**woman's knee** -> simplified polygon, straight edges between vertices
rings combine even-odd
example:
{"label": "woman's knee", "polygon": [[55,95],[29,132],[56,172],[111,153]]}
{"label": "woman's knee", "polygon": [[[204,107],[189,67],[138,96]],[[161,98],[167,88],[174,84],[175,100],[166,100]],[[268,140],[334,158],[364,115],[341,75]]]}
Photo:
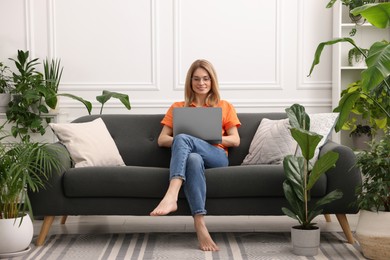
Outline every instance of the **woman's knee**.
{"label": "woman's knee", "polygon": [[190,153],[188,157],[187,162],[188,163],[195,165],[203,165],[204,161],[203,163],[203,158],[197,153]]}

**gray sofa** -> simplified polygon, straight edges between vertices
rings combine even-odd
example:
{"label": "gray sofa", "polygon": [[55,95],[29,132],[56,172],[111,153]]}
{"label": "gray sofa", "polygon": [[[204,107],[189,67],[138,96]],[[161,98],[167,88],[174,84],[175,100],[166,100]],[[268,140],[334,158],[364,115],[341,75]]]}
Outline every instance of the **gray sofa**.
{"label": "gray sofa", "polygon": [[[170,149],[157,147],[157,139],[162,127],[160,123],[163,115],[145,115],[129,114],[127,115],[100,115],[86,116],[76,119],[73,123],[86,122],[101,117],[105,123],[117,146],[126,166],[120,167],[96,167],[74,168],[66,155],[66,148],[59,143],[52,144],[61,150],[58,155],[66,170],[53,173],[46,188],[37,193],[30,193],[31,203],[35,216],[45,216],[36,244],[42,246],[55,216],[82,215],[136,215],[147,216],[157,205],[167,189],[169,171]],[[248,152],[249,146],[262,118],[277,119],[287,118],[284,113],[242,113],[238,115],[242,125],[239,129],[241,140],[240,146],[229,150],[229,167],[206,169],[207,187],[207,215],[283,215],[281,208],[288,205],[283,193],[282,184],[285,178],[282,165],[258,165],[242,166],[241,164]],[[343,198],[325,206],[323,213],[336,215],[347,239],[352,244],[354,240],[345,214],[356,214],[359,208],[350,204],[355,201],[355,186],[361,183],[360,172],[354,167],[355,156],[352,150],[347,147],[328,141],[321,150],[320,155],[329,150],[337,151],[340,156],[336,166],[323,175],[312,191],[312,197],[314,201],[335,189],[343,190]],[[178,210],[171,215],[190,215],[190,210],[182,193],[178,202]]]}

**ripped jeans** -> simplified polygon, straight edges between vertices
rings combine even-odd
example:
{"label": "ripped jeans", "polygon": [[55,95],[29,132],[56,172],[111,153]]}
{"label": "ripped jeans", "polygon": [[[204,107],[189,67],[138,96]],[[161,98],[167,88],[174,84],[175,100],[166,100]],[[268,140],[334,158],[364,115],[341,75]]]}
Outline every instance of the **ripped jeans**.
{"label": "ripped jeans", "polygon": [[207,212],[205,208],[206,196],[206,189],[205,168],[211,168],[228,166],[228,159],[225,150],[212,145],[205,141],[189,135],[184,134],[180,134],[175,137],[171,148],[172,154],[170,164],[170,179],[179,178],[183,180],[183,187],[185,195],[190,207],[192,215],[202,214],[206,214]]}

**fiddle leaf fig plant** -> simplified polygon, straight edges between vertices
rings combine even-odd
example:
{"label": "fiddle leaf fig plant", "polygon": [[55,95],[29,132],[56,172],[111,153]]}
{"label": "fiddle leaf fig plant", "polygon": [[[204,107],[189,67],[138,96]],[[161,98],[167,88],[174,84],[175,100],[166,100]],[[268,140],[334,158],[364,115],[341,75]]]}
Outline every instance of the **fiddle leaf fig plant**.
{"label": "fiddle leaf fig plant", "polygon": [[286,178],[283,184],[283,188],[285,196],[291,207],[290,209],[283,207],[282,209],[283,213],[292,218],[298,220],[301,229],[313,229],[316,223],[312,222],[314,218],[322,213],[321,205],[322,206],[342,197],[342,192],[338,190],[333,191],[329,193],[324,197],[314,203],[309,204],[311,200],[311,190],[321,176],[321,175],[334,166],[339,157],[338,153],[330,151],[318,158],[312,166],[310,161],[313,157],[317,146],[323,137],[316,133],[309,131],[310,127],[310,118],[306,113],[304,107],[297,103],[286,109],[289,120],[291,126],[290,131],[292,136],[297,142],[302,155],[287,155],[283,161],[283,166]]}

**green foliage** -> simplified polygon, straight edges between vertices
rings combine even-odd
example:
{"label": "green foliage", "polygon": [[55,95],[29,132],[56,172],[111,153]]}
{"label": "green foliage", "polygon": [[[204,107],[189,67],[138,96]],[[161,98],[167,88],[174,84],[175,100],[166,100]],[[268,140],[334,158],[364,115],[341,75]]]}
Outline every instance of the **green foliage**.
{"label": "green foliage", "polygon": [[304,107],[297,104],[295,104],[286,110],[291,126],[290,131],[293,137],[297,142],[302,154],[301,156],[293,155],[289,155],[284,158],[283,163],[286,179],[283,185],[285,196],[291,207],[291,209],[283,207],[282,211],[288,216],[295,219],[299,222],[303,229],[310,229],[316,224],[312,222],[315,217],[322,213],[321,205],[322,206],[342,197],[342,192],[337,190],[331,192],[321,199],[309,207],[309,203],[311,199],[310,192],[313,187],[320,177],[327,171],[334,166],[339,157],[338,153],[330,151],[319,158],[312,167],[310,161],[314,155],[316,147],[322,138],[322,136],[310,131],[310,119],[305,111]]}
{"label": "green foliage", "polygon": [[45,101],[48,106],[53,109],[55,109],[57,104],[57,94],[60,81],[62,76],[63,68],[60,64],[61,64],[61,61],[52,59],[52,60],[47,59],[43,61],[44,70],[44,74],[45,84],[48,91],[46,98],[45,96]]}
{"label": "green foliage", "polygon": [[8,111],[6,113],[8,121],[15,124],[12,127],[11,132],[14,137],[18,136],[24,141],[28,141],[30,138],[30,132],[44,134],[45,132],[46,123],[50,121],[50,119],[41,117],[42,114],[49,113],[46,104],[45,106],[44,98],[50,95],[48,89],[45,87],[43,75],[34,68],[39,64],[38,59],[28,60],[29,56],[29,52],[25,51],[18,50],[17,60],[11,59],[14,62],[17,69],[17,73],[13,72],[12,80],[13,80],[14,87],[11,92],[14,97],[10,102]]}
{"label": "green foliage", "polygon": [[[96,100],[100,103],[101,103],[100,113],[98,114],[102,114],[105,103],[112,98],[114,98],[119,99],[124,106],[130,111],[131,107],[128,95],[116,92],[106,91],[108,90],[103,90],[101,95],[97,95]],[[58,94],[58,96],[63,96],[71,98],[80,102],[85,106],[87,110],[89,115],[91,115],[92,108],[92,104],[91,102],[80,97],[72,94],[66,93],[60,93],[62,94]]]}
{"label": "green foliage", "polygon": [[386,135],[381,140],[377,141],[374,140],[370,145],[371,149],[367,151],[363,151],[358,154],[357,166],[360,167],[363,178],[363,184],[357,188],[358,200],[358,204],[359,208],[371,211],[385,211],[390,212],[390,135]]}
{"label": "green foliage", "polygon": [[11,91],[12,87],[11,83],[12,81],[11,75],[11,71],[9,67],[0,62],[0,93],[8,93]]}
{"label": "green foliage", "polygon": [[[343,93],[338,106],[334,111],[340,113],[335,129],[337,132],[341,130],[345,124],[349,119],[350,111],[358,106],[356,103],[361,102],[363,98],[370,101],[366,101],[372,104],[371,108],[374,106],[378,109],[370,109],[370,113],[371,121],[376,123],[379,128],[386,130],[390,125],[390,78],[390,43],[387,41],[374,42],[369,49],[368,55],[357,46],[352,38],[339,38],[333,40],[320,43],[317,48],[310,71],[309,76],[311,75],[315,66],[319,64],[322,51],[325,46],[332,45],[342,42],[348,42],[358,49],[365,58],[367,68],[361,73],[360,89]],[[370,23],[379,28],[387,28],[390,24],[390,3],[380,3],[376,4],[367,4],[350,11],[355,15],[361,14]],[[377,112],[379,109],[381,112]]]}
{"label": "green foliage", "polygon": [[31,207],[27,191],[28,190],[35,192],[44,187],[46,181],[53,170],[60,170],[61,166],[54,155],[55,150],[49,148],[47,144],[28,142],[8,143],[7,145],[0,143],[0,218],[6,218],[4,219],[19,217],[27,212],[31,212]]}

